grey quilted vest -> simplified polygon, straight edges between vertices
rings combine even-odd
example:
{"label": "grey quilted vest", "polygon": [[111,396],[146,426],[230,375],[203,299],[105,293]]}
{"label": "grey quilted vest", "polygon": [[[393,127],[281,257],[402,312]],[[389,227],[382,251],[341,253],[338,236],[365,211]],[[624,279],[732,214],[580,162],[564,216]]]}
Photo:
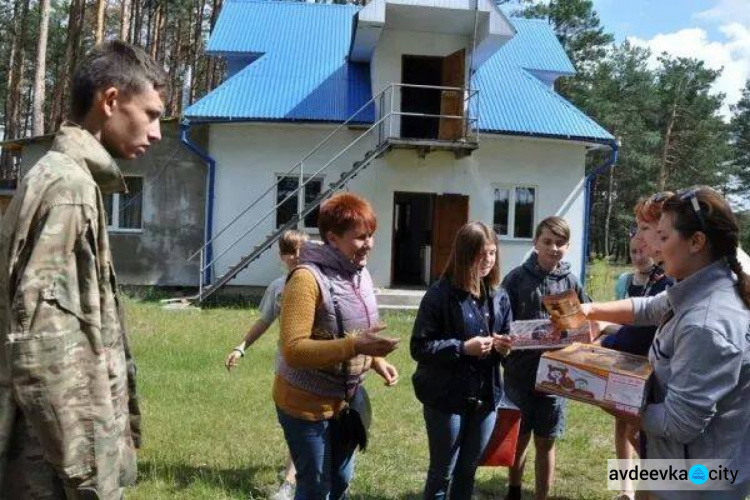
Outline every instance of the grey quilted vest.
{"label": "grey quilted vest", "polygon": [[[303,247],[300,254],[300,264],[296,269],[307,269],[315,276],[321,295],[321,302],[315,313],[312,338],[316,340],[326,340],[341,338],[334,302],[338,305],[344,333],[352,334],[377,324],[379,319],[375,294],[371,277],[366,268],[359,269],[337,250],[329,245],[308,242]],[[281,354],[277,358],[277,374],[294,387],[323,397],[347,399],[351,397],[361,383],[371,363],[370,357],[361,355],[326,369],[294,369],[287,364]]]}

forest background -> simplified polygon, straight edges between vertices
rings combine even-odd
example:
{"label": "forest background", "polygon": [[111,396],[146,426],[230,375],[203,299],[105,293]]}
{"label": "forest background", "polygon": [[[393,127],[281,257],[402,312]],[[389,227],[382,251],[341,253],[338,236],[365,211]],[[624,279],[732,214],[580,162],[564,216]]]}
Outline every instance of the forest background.
{"label": "forest background", "polygon": [[[722,70],[711,69],[701,60],[660,54],[657,65],[649,64],[650,50],[625,41],[616,44],[614,36],[604,28],[591,0],[497,0],[503,9],[512,15],[547,19],[579,73],[558,80],[556,90],[620,139],[621,144],[617,166],[594,180],[592,201],[591,250],[594,255],[626,260],[629,228],[633,225],[632,208],[641,195],[698,184],[710,185],[731,196],[743,227],[743,247],[750,248],[750,105],[750,80],[746,81],[739,101],[722,114],[726,96],[711,90]],[[205,55],[206,42],[222,7],[222,0],[0,0],[0,120],[5,140],[42,135],[55,131],[66,116],[71,74],[83,54],[99,41],[118,38],[143,46],[169,73],[173,90],[166,105],[166,116],[179,118],[185,106],[196,101],[222,82],[225,70],[220,59]],[[0,163],[0,184],[13,184],[18,166],[6,154]],[[587,159],[588,172],[603,163],[605,152],[592,152]],[[318,3],[341,3],[364,4],[367,0],[324,0]]]}

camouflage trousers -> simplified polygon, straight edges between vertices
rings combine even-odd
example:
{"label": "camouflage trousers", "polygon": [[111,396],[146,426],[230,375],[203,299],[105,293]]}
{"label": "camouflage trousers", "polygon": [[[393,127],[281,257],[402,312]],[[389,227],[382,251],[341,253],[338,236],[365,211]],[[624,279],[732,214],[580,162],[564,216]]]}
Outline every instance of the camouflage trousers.
{"label": "camouflage trousers", "polygon": [[123,500],[123,489],[105,499],[99,495],[95,488],[82,486],[78,487],[66,486],[56,473],[52,466],[45,460],[42,446],[23,417],[19,417],[15,423],[6,469],[4,490],[0,492],[0,500]]}

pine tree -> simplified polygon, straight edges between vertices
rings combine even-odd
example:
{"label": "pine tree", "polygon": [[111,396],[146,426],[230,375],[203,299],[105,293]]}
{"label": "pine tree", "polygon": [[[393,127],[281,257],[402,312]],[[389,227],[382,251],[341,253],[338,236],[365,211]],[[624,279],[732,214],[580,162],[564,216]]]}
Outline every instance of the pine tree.
{"label": "pine tree", "polygon": [[730,128],[732,139],[732,162],[736,178],[736,182],[732,189],[738,193],[742,193],[747,196],[750,191],[750,79],[748,79],[742,92],[741,98],[736,105],[732,106],[733,116],[731,120]]}

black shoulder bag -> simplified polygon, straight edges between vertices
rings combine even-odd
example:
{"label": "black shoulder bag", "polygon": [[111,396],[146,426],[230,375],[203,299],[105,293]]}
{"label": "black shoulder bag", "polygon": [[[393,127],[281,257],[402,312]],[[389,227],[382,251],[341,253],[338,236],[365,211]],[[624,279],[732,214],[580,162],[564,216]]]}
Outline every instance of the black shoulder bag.
{"label": "black shoulder bag", "polygon": [[[341,429],[342,439],[354,448],[358,447],[361,451],[365,451],[368,443],[368,435],[372,418],[372,412],[369,397],[364,387],[360,384],[351,396],[345,381],[344,387],[345,405],[336,418]],[[333,292],[333,288],[329,281],[329,292],[332,300],[336,318],[339,339],[345,337],[343,321],[338,301]]]}

